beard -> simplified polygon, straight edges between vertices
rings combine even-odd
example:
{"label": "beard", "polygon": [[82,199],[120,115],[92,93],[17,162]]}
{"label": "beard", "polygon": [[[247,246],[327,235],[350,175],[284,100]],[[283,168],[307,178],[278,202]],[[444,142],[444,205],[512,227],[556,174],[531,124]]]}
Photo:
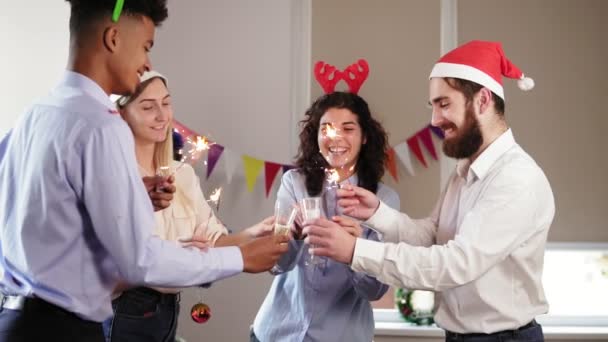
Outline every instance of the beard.
{"label": "beard", "polygon": [[468,104],[465,109],[465,120],[462,127],[458,128],[453,124],[446,125],[446,128],[455,128],[457,135],[449,139],[445,139],[443,143],[443,152],[449,157],[460,159],[468,158],[474,155],[480,148],[483,142],[483,138],[481,132],[479,123],[475,116],[472,104]]}

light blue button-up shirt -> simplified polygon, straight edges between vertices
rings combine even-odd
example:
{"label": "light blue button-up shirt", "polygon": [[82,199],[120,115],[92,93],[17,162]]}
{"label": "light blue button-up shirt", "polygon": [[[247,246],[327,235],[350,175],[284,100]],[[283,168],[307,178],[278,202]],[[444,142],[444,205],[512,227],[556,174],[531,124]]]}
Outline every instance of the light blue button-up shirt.
{"label": "light blue button-up shirt", "polygon": [[135,285],[183,287],[207,283],[239,273],[243,268],[242,255],[237,247],[215,248],[205,252],[181,248],[177,243],[160,239],[151,235],[155,224],[152,205],[137,169],[133,136],[127,124],[118,116],[110,113],[114,106],[105,93],[94,81],[82,75],[68,71],[59,85],[45,98],[30,107],[0,144],[0,289],[3,293],[36,296],[66,309],[86,319],[102,322],[112,314],[111,295],[119,279]]}
{"label": "light blue button-up shirt", "polygon": [[[328,258],[322,258],[320,264],[315,266],[307,266],[306,262],[310,257],[307,246],[300,240],[291,240],[288,252],[278,261],[282,269],[288,271],[275,277],[271,287],[255,319],[253,329],[260,342],[281,342],[318,341],[322,342],[343,341],[368,342],[372,340],[374,331],[373,311],[370,302],[380,298],[388,291],[388,286],[365,274],[353,272],[348,266]],[[277,195],[277,200],[289,206],[308,196],[305,184],[305,177],[296,170],[291,170],[283,176],[281,185]],[[397,193],[383,184],[379,184],[377,195],[384,203],[398,210],[400,203]],[[335,191],[328,189],[325,183],[322,210],[325,216],[336,214],[336,204]],[[362,225],[364,238],[378,240],[377,233]],[[357,177],[353,176],[347,181],[357,185]]]}

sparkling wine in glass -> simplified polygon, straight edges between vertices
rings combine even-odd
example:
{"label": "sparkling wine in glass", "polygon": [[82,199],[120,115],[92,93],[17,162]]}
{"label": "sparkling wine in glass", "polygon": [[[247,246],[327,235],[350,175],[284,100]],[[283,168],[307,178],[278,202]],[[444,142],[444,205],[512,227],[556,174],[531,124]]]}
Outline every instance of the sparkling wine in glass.
{"label": "sparkling wine in glass", "polygon": [[[170,166],[159,166],[156,171],[156,176],[160,176],[161,177],[166,178],[170,177],[173,173],[174,172]],[[162,184],[157,184],[155,188],[156,193],[157,192],[161,192],[164,190]]]}
{"label": "sparkling wine in glass", "polygon": [[[276,201],[275,206],[275,220],[273,232],[276,235],[288,235],[295,221],[298,211],[297,207],[292,206],[285,202]],[[285,271],[277,264],[269,271],[272,274],[279,274]]]}
{"label": "sparkling wine in glass", "polygon": [[[321,217],[321,197],[308,197],[302,199],[300,206],[304,223],[305,224]],[[310,254],[308,260],[306,260],[306,265],[316,265],[322,262],[320,258]],[[316,247],[314,245],[310,245],[308,249]]]}

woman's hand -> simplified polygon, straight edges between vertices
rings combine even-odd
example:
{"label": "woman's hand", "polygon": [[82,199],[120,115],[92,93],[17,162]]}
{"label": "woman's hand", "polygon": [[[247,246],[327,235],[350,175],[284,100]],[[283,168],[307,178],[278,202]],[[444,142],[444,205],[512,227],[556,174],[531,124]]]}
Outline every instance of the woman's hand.
{"label": "woman's hand", "polygon": [[246,229],[245,228],[245,233],[251,238],[256,238],[271,235],[273,231],[275,218],[274,216],[269,216],[260,222]]}
{"label": "woman's hand", "polygon": [[193,238],[180,239],[178,240],[184,248],[189,248],[193,247],[198,249],[203,252],[208,250],[211,246],[211,242],[203,235],[195,235],[191,237]]}
{"label": "woman's hand", "polygon": [[352,185],[346,185],[337,190],[337,194],[339,198],[338,204],[342,209],[343,214],[362,220],[367,220],[374,214],[379,207],[380,201],[375,194],[363,188]]}
{"label": "woman's hand", "polygon": [[363,232],[363,228],[361,227],[359,222],[350,218],[342,216],[334,216],[333,218],[332,216],[332,221],[337,223],[338,224],[347,232],[351,235],[356,238],[361,237],[361,236]]}

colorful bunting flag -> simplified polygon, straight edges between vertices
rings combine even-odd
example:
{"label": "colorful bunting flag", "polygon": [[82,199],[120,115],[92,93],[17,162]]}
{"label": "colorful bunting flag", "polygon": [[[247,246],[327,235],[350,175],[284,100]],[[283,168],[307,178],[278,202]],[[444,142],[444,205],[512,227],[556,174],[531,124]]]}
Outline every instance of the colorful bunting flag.
{"label": "colorful bunting flag", "polygon": [[226,177],[227,184],[231,184],[232,178],[236,171],[238,167],[241,160],[240,155],[225,147],[223,155],[224,166]]}
{"label": "colorful bunting flag", "polygon": [[212,145],[211,145],[208,152],[207,159],[207,171],[206,176],[207,180],[209,178],[221,155],[224,150],[224,147],[216,143]]}
{"label": "colorful bunting flag", "polygon": [[184,125],[178,121],[174,119],[173,120],[173,127],[181,134],[184,139],[191,136],[195,136],[199,134],[197,134]]}
{"label": "colorful bunting flag", "polygon": [[387,157],[385,163],[387,168],[392,176],[397,183],[398,181],[398,176],[395,158],[395,152],[393,148],[390,148],[387,152]]}
{"label": "colorful bunting flag", "polygon": [[266,197],[268,197],[270,190],[272,187],[273,182],[279,170],[281,170],[282,166],[281,164],[266,161],[265,163],[264,161],[265,171],[265,183]]}
{"label": "colorful bunting flag", "polygon": [[245,175],[247,186],[249,192],[253,192],[256,182],[258,176],[264,166],[264,161],[245,155],[242,156],[244,167]]}
{"label": "colorful bunting flag", "polygon": [[445,137],[443,132],[440,128],[435,126],[430,125],[428,126],[435,135],[439,138],[443,140]]}
{"label": "colorful bunting flag", "polygon": [[393,148],[396,154],[405,167],[408,172],[411,176],[415,176],[415,174],[413,166],[411,159],[409,147],[408,147],[407,143],[403,142],[398,144]]}
{"label": "colorful bunting flag", "polygon": [[433,158],[435,160],[439,160],[438,159],[434,146],[431,135],[431,129],[427,127],[418,132],[417,135],[418,137],[429,152]]}
{"label": "colorful bunting flag", "polygon": [[285,165],[281,166],[283,167],[283,173],[285,173],[292,169],[296,168],[296,166],[292,165]]}
{"label": "colorful bunting flag", "polygon": [[418,140],[417,135],[414,135],[406,140],[407,143],[409,147],[412,151],[418,160],[422,163],[426,169],[427,165],[421,150]]}
{"label": "colorful bunting flag", "polygon": [[[206,177],[210,177],[221,157],[223,157],[227,183],[231,183],[233,177],[239,165],[240,160],[242,159],[248,192],[253,192],[260,172],[264,167],[265,173],[265,191],[266,197],[269,197],[270,191],[278,172],[282,170],[284,173],[296,167],[292,165],[286,165],[258,159],[245,155],[241,155],[221,145],[215,143],[210,146],[208,153],[206,162],[207,168]],[[431,132],[439,138],[444,139],[443,131],[439,128],[429,125],[408,138],[403,142],[398,144],[387,151],[386,167],[391,176],[398,182],[398,171],[396,158],[398,158],[411,176],[415,175],[411,157],[411,152],[413,152],[416,158],[424,167],[428,167],[420,146],[419,139],[423,144],[425,149],[429,152],[433,159],[438,160],[438,156],[433,141]],[[184,138],[198,136],[198,134],[182,124],[178,120],[173,120],[173,126]]]}

